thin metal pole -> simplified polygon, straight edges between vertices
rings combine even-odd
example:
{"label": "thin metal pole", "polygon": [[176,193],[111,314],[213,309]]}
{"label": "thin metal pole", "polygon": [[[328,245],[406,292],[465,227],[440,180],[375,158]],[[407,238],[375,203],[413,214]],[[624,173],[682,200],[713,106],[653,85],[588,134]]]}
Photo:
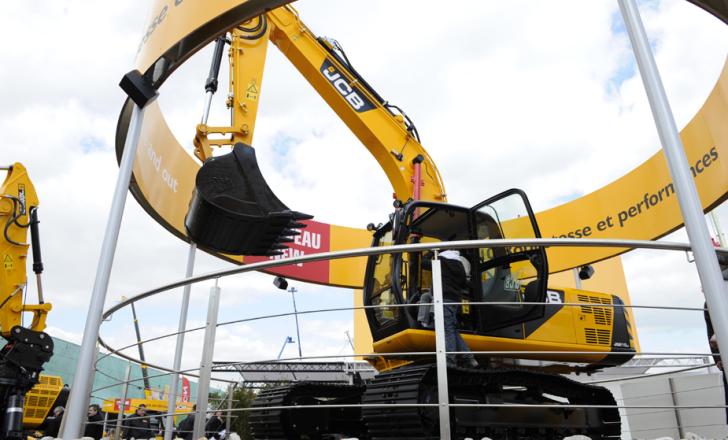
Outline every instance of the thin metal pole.
{"label": "thin metal pole", "polygon": [[147,398],[147,391],[151,391],[151,387],[148,376],[147,367],[145,363],[146,361],[140,331],[138,320],[134,304],[132,302],[131,308],[135,333],[137,340],[137,346],[140,358],[139,358],[142,362],[140,365],[145,390],[145,398]]}
{"label": "thin metal pole", "polygon": [[[175,371],[179,371],[181,367],[181,359],[184,343],[187,317],[190,298],[191,285],[184,285],[178,328],[178,332],[173,369]],[[179,384],[179,374],[172,374],[171,394],[168,398],[167,416],[166,418],[164,440],[172,440],[174,428],[174,414],[176,410],[176,405],[177,391]],[[201,120],[201,124],[207,124],[209,117],[212,101],[216,88],[212,89],[206,87],[206,94],[205,103]],[[197,249],[196,243],[190,241],[186,271],[186,278],[193,276],[196,249]]]}
{"label": "thin metal pole", "polygon": [[107,431],[108,418],[109,414],[110,413],[106,412],[104,414],[104,420],[102,428],[102,432],[106,433]]}
{"label": "thin metal pole", "polygon": [[441,440],[450,440],[451,436],[450,429],[449,394],[447,371],[447,359],[445,335],[443,295],[441,272],[441,263],[436,254],[432,262],[432,277],[434,301],[435,334],[436,338],[436,357],[438,392],[439,415],[440,427],[440,436]]}
{"label": "thin metal pole", "polygon": [[[176,401],[178,393],[179,379],[179,373],[175,373],[180,370],[185,336],[186,325],[190,299],[191,284],[186,284],[183,289],[183,294],[180,309],[180,313],[173,368],[174,372],[171,377],[170,391],[168,397],[167,414],[165,428],[164,440],[172,440],[174,428],[174,414],[176,411]],[[186,278],[193,276],[196,251],[196,243],[191,243],[189,249],[186,270]]]}
{"label": "thin metal pole", "polygon": [[106,228],[90,303],[85,324],[83,338],[78,358],[75,374],[68,401],[68,422],[64,429],[62,437],[69,439],[80,438],[82,424],[85,419],[90,396],[86,393],[94,379],[94,371],[93,362],[108,286],[112,266],[132,171],[132,166],[135,158],[145,110],[135,105],[132,111],[129,128],[125,144]]}
{"label": "thin metal pole", "polygon": [[301,340],[300,335],[298,315],[295,298],[295,293],[298,290],[294,287],[290,287],[289,291],[292,295],[293,304],[297,335],[297,344],[298,348],[299,358],[302,358]]}
{"label": "thin metal pole", "polygon": [[696,266],[718,341],[722,358],[727,360],[728,350],[728,305],[726,287],[723,279],[702,208],[682,144],[640,16],[639,11],[634,0],[619,0],[619,4],[630,38],[650,104],[678,199],[685,225],[695,258]]}
{"label": "thin metal pole", "polygon": [[125,377],[122,389],[122,394],[121,399],[119,403],[119,411],[117,417],[114,438],[116,440],[120,440],[120,435],[122,428],[123,417],[126,406],[127,395],[128,391],[128,386],[130,378],[131,372],[131,361],[127,365],[125,372]]}
{"label": "thin metal pole", "polygon": [[220,296],[220,289],[218,286],[218,279],[216,279],[215,284],[210,290],[207,319],[199,378],[196,404],[197,408],[194,424],[193,438],[197,439],[203,436],[206,418],[206,413],[208,405],[209,389],[209,384],[211,377],[212,362],[214,351],[215,336],[217,325]]}
{"label": "thin metal pole", "polygon": [[674,384],[674,380],[671,376],[668,379],[668,384],[670,393],[671,401],[674,407],[674,414],[676,422],[678,433],[678,438],[685,438],[685,434],[683,429],[680,415],[680,411],[678,407],[678,403],[675,389]]}
{"label": "thin metal pole", "polygon": [[579,275],[579,268],[576,268],[572,269],[574,277],[575,283],[575,288],[581,290],[582,288],[582,281]]}
{"label": "thin metal pole", "polygon": [[234,392],[237,384],[229,384],[228,393],[227,411],[226,418],[226,434],[229,435],[231,427],[231,415]]}

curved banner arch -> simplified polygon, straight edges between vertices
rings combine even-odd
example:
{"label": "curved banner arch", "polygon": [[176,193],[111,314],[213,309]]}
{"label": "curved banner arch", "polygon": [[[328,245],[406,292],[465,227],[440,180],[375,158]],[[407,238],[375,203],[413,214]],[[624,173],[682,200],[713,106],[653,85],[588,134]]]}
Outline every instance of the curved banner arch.
{"label": "curved banner arch", "polygon": [[[544,237],[657,239],[681,227],[682,219],[663,153],[660,151],[626,175],[590,194],[536,214]],[[234,24],[289,2],[281,0],[223,0],[209,4],[196,0],[157,0],[152,10],[151,24],[140,46],[137,64],[139,70],[152,79],[156,88],[187,58]],[[184,222],[200,163],[177,141],[166,122],[158,104],[154,101],[145,112],[130,190],[142,207],[159,223],[181,239],[187,241]],[[728,64],[726,64],[715,87],[703,106],[680,133],[704,209],[708,210],[728,198]],[[365,230],[310,221],[309,225],[287,251],[292,255],[365,247],[370,244],[371,234]],[[365,259],[316,263],[280,269],[275,273],[298,280],[342,287],[360,288],[364,275]],[[581,249],[554,248],[549,250],[549,266],[553,273],[619,255],[626,250],[605,248]],[[127,100],[120,115],[116,138],[117,157],[121,157],[133,103]],[[704,2],[690,0],[726,21],[728,11]],[[267,259],[216,255],[239,264]],[[397,194],[404,200],[410,195]]]}

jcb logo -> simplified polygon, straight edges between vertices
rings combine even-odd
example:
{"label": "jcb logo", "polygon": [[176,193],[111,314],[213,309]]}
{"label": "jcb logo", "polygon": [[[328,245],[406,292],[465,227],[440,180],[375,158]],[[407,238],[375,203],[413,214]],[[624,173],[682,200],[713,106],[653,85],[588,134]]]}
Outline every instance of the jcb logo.
{"label": "jcb logo", "polygon": [[328,59],[326,59],[321,68],[321,72],[324,76],[345,99],[354,110],[358,112],[362,112],[370,110],[374,108],[373,104],[358,90],[350,85],[346,78],[334,67]]}
{"label": "jcb logo", "polygon": [[546,303],[553,304],[563,304],[563,302],[562,293],[557,291],[547,291]]}

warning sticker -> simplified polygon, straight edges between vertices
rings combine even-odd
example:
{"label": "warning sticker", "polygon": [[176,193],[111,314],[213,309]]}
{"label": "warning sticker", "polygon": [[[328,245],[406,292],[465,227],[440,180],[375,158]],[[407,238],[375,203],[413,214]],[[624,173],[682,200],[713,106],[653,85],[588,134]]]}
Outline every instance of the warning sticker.
{"label": "warning sticker", "polygon": [[12,270],[14,266],[12,257],[9,255],[5,255],[4,259],[3,260],[4,269],[7,270]]}
{"label": "warning sticker", "polygon": [[255,79],[252,79],[248,84],[245,95],[246,99],[253,101],[257,101],[258,99],[259,94],[259,90]]}

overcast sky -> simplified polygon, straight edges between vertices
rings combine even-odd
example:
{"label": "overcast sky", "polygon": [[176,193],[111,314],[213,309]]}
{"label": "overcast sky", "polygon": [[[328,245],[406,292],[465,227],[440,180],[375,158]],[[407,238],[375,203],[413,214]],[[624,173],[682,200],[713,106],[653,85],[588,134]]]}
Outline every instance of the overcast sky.
{"label": "overcast sky", "polygon": [[[402,107],[415,122],[425,146],[443,175],[450,202],[467,206],[510,187],[524,188],[538,212],[590,192],[628,172],[659,149],[656,131],[615,1],[450,1],[445,11],[442,2],[406,0],[348,0],[344,2],[305,0],[295,3],[304,21],[316,34],[338,39],[354,66],[385,99]],[[114,130],[124,96],[117,84],[122,75],[133,67],[133,55],[146,23],[147,1],[102,2],[74,0],[40,1],[4,2],[0,22],[0,97],[1,163],[22,162],[27,166],[40,196],[46,297],[55,307],[48,319],[50,335],[78,342],[81,338],[117,170],[113,149]],[[313,214],[321,221],[357,227],[384,220],[391,206],[391,187],[373,158],[274,46],[270,46],[254,143],[264,176],[280,198],[294,209]],[[728,32],[718,20],[683,0],[638,2],[679,128],[698,111],[722,69],[728,47]],[[106,304],[183,276],[188,246],[160,227],[129,197]],[[623,259],[634,304],[703,305],[695,268],[679,253],[634,252]],[[160,103],[180,142],[189,147],[202,110],[210,52],[209,47],[184,65],[161,90]],[[292,318],[219,328],[216,346],[216,360],[274,359],[286,336],[296,336]],[[701,314],[638,312],[639,334],[644,351],[707,352]],[[222,280],[221,321],[291,310],[290,296],[274,289],[268,276],[252,275]],[[344,331],[353,330],[350,312],[301,317],[303,355],[351,353]],[[177,330],[179,290],[144,302],[137,307],[144,339]],[[295,283],[299,310],[351,305],[352,291]],[[119,346],[134,341],[131,313],[123,311],[102,327],[102,336]],[[195,287],[189,326],[203,325],[209,284]],[[147,346],[149,361],[170,364],[175,343],[169,340]],[[189,337],[183,366],[199,364],[200,334]],[[214,106],[210,124],[225,125],[224,86]],[[198,253],[197,273],[231,266]],[[684,242],[686,234],[679,232],[665,239]],[[289,345],[283,356],[295,356],[295,346]]]}

